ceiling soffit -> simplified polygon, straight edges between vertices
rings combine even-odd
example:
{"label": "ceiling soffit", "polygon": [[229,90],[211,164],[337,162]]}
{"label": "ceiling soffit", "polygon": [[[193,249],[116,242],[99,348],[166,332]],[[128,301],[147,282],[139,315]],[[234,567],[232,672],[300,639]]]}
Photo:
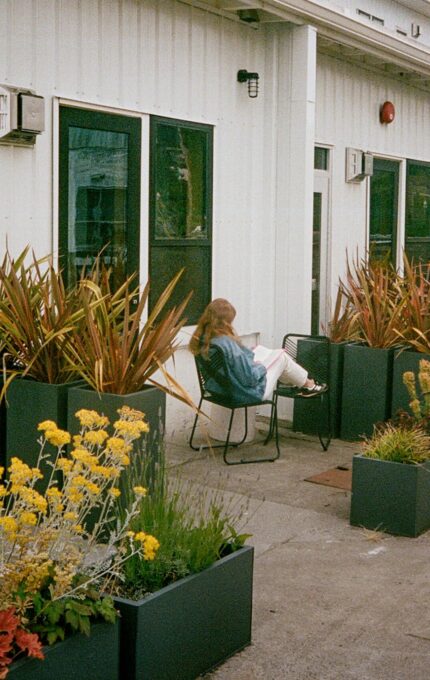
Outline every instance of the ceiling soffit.
{"label": "ceiling soffit", "polygon": [[[340,13],[319,5],[311,0],[177,0],[180,2],[210,11],[242,24],[246,23],[252,29],[257,30],[268,24],[280,23],[301,24],[308,23],[315,26],[318,32],[318,52],[355,65],[372,72],[382,73],[411,86],[430,91],[430,52],[421,46],[417,46],[392,35],[381,29],[367,26]],[[422,0],[430,9],[430,2]]]}

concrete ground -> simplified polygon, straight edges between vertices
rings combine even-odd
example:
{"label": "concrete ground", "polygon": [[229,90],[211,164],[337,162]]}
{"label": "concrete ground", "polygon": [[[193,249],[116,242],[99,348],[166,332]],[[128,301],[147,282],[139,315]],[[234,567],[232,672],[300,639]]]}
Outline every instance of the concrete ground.
{"label": "concrete ground", "polygon": [[[255,547],[253,625],[252,644],[204,677],[213,680],[428,680],[430,676],[430,531],[413,540],[349,526],[350,492],[304,481],[307,477],[337,466],[351,466],[352,455],[360,446],[338,440],[332,442],[328,452],[323,452],[317,439],[282,430],[281,455],[277,462],[247,465],[225,466],[219,450],[195,453],[184,443],[168,444],[167,457],[171,472],[213,489],[221,490],[229,502],[235,502],[247,512],[241,527],[253,537],[247,542]],[[249,455],[265,450],[259,443],[245,445]]]}

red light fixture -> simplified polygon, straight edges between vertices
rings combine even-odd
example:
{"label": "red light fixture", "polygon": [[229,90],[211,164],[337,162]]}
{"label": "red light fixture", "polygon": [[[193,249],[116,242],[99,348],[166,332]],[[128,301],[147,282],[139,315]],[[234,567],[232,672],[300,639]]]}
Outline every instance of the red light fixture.
{"label": "red light fixture", "polygon": [[390,101],[386,101],[380,108],[380,122],[383,124],[388,124],[394,121],[395,115],[395,110],[394,106]]}

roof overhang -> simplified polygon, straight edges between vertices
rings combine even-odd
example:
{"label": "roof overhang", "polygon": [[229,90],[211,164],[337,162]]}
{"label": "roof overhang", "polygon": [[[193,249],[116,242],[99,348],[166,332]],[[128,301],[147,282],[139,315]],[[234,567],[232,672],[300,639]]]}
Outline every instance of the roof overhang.
{"label": "roof overhang", "polygon": [[[352,16],[349,12],[326,7],[312,0],[178,0],[187,4],[216,13],[242,23],[241,16],[247,16],[249,27],[256,29],[265,24],[286,22],[298,25],[307,24],[315,26],[318,32],[318,46],[320,51],[372,70],[384,73],[416,87],[426,90],[430,89],[430,49],[424,45],[416,43],[412,39],[395,34],[382,27],[371,25]],[[430,16],[430,0],[417,0],[423,15]]]}

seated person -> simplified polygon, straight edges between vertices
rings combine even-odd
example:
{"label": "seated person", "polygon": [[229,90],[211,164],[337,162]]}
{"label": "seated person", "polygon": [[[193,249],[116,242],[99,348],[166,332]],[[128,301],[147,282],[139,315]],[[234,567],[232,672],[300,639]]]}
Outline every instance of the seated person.
{"label": "seated person", "polygon": [[[223,351],[226,362],[228,374],[227,378],[232,388],[230,395],[238,403],[256,402],[271,399],[278,380],[285,384],[299,388],[297,394],[306,397],[316,396],[327,390],[327,386],[319,383],[308,377],[307,371],[293,360],[284,349],[270,350],[259,345],[253,350],[243,346],[232,325],[237,312],[226,299],[219,298],[212,301],[205,309],[198,323],[189,345],[190,351],[194,354],[210,360],[212,347],[219,347]],[[213,377],[209,377],[206,386],[210,393],[222,395],[225,390]]]}

